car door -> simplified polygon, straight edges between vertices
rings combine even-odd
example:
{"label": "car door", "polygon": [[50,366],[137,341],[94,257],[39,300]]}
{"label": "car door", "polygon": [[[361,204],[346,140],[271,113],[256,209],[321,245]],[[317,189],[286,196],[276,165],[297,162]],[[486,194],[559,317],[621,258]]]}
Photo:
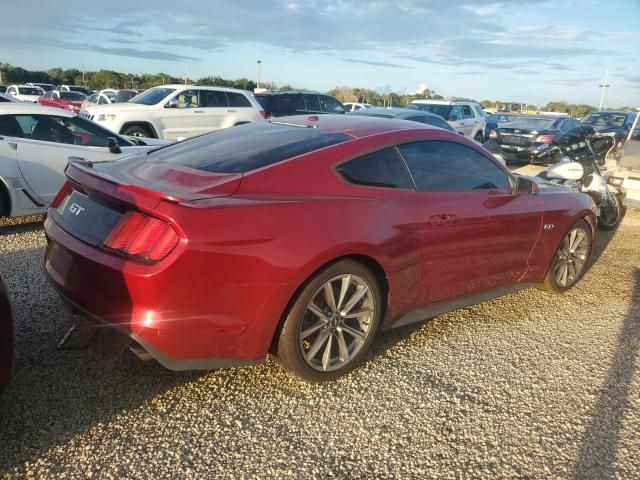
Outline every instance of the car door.
{"label": "car door", "polygon": [[229,106],[227,95],[224,91],[212,90],[206,90],[204,89],[200,91],[200,105],[195,112],[197,117],[198,123],[197,127],[201,133],[209,132],[232,126],[237,121],[238,115],[238,110]]}
{"label": "car door", "polygon": [[465,136],[469,138],[473,138],[475,131],[477,127],[477,120],[470,106],[468,105],[461,105],[463,113],[463,119]]}
{"label": "car door", "polygon": [[[120,155],[111,153],[107,147],[108,137],[113,135],[107,131],[79,117],[66,117],[51,115],[19,114],[14,116],[22,131],[22,136],[18,139],[17,154],[18,165],[24,179],[33,192],[45,203],[51,203],[65,181],[64,170],[70,156],[85,158],[94,161],[112,159],[140,151],[135,147],[123,147]],[[68,124],[71,120],[75,124]]]}
{"label": "car door", "polygon": [[170,99],[163,110],[158,113],[158,122],[163,133],[159,138],[167,140],[182,140],[203,133],[206,125],[212,121],[205,118],[205,110],[200,108],[199,89],[191,89],[178,92]]}
{"label": "car door", "polygon": [[450,110],[447,118],[448,122],[455,131],[460,134],[465,135],[465,128],[464,113],[461,105],[453,105]]}
{"label": "car door", "polygon": [[494,161],[478,151],[460,143],[449,141],[433,140],[405,144],[398,147],[414,179],[421,215],[421,236],[423,248],[423,268],[431,302],[440,302],[516,283],[528,270],[528,258],[536,242],[542,221],[541,200],[535,195],[514,194],[510,175]]}

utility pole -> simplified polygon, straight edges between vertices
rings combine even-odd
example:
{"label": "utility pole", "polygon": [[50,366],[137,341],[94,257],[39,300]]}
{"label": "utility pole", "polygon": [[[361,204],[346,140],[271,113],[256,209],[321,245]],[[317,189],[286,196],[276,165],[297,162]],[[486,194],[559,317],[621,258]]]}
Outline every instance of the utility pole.
{"label": "utility pole", "polygon": [[256,88],[260,88],[260,83],[261,65],[261,60],[257,60],[257,79]]}
{"label": "utility pole", "polygon": [[184,82],[185,86],[187,84],[188,72],[186,66],[185,69],[184,78]]}
{"label": "utility pole", "polygon": [[604,97],[606,88],[610,87],[611,86],[607,83],[608,77],[608,70],[607,68],[605,75],[605,79],[604,83],[598,86],[602,89],[600,101],[598,110],[601,111],[603,106]]}

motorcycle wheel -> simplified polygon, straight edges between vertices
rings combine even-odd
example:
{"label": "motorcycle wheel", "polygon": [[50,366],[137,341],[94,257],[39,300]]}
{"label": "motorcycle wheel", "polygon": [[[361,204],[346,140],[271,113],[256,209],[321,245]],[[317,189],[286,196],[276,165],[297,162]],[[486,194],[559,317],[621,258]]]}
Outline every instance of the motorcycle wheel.
{"label": "motorcycle wheel", "polygon": [[612,230],[616,228],[622,220],[623,208],[618,195],[610,193],[607,205],[600,207],[600,215],[598,216],[597,223],[598,228],[605,230]]}

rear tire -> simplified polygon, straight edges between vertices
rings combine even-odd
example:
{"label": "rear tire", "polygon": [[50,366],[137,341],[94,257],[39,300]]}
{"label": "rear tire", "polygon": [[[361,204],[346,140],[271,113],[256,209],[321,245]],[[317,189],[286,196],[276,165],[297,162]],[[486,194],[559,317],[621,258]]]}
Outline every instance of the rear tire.
{"label": "rear tire", "polygon": [[133,125],[127,127],[123,129],[122,134],[134,137],[138,137],[155,138],[155,136],[147,127],[140,125]]}
{"label": "rear tire", "polygon": [[546,276],[542,284],[537,287],[552,293],[562,293],[574,286],[582,277],[586,271],[588,266],[592,251],[592,240],[591,229],[585,220],[581,219],[574,224],[563,238],[554,255],[550,266]]}
{"label": "rear tire", "polygon": [[299,293],[287,314],[277,340],[277,357],[284,368],[309,382],[319,382],[333,380],[355,369],[362,361],[374,339],[382,318],[383,306],[380,286],[375,276],[368,268],[352,260],[344,260],[333,264],[316,274]]}
{"label": "rear tire", "polygon": [[478,131],[475,136],[474,139],[476,141],[482,144],[484,139],[482,131]]}

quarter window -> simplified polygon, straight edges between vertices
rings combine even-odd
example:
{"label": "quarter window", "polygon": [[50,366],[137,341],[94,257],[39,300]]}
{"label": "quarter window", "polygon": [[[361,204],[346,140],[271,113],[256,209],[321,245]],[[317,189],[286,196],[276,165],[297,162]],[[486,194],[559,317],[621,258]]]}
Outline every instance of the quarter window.
{"label": "quarter window", "polygon": [[426,141],[402,145],[398,147],[406,162],[418,190],[425,191],[467,191],[479,189],[507,189],[511,187],[507,174],[494,163],[483,155],[464,145],[448,141]]}
{"label": "quarter window", "polygon": [[474,118],[474,115],[469,105],[462,105],[463,112],[464,118]]}
{"label": "quarter window", "polygon": [[387,148],[347,162],[341,165],[337,168],[338,172],[349,182],[358,185],[362,185],[375,187],[396,188],[412,188],[414,187],[410,177],[401,159],[394,148]]}

